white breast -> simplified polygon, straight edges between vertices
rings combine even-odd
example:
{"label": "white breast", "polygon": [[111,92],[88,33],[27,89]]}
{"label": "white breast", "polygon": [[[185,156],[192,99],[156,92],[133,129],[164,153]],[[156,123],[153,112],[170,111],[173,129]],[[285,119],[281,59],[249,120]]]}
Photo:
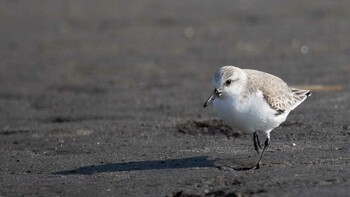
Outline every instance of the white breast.
{"label": "white breast", "polygon": [[252,133],[258,131],[268,132],[272,129],[275,128],[285,121],[285,120],[288,115],[289,111],[282,114],[276,116],[276,111],[271,108],[264,100],[262,92],[258,91],[252,94],[245,98],[238,96],[239,97],[228,96],[224,98],[218,98],[213,101],[213,105],[218,114],[224,121],[228,125],[243,132],[247,132]]}

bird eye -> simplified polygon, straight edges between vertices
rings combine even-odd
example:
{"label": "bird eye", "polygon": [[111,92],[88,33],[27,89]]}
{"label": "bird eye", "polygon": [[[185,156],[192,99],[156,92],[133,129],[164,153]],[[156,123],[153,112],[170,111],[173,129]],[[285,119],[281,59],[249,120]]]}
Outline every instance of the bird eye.
{"label": "bird eye", "polygon": [[227,80],[226,80],[225,84],[228,85],[230,85],[232,81],[233,80],[229,79]]}

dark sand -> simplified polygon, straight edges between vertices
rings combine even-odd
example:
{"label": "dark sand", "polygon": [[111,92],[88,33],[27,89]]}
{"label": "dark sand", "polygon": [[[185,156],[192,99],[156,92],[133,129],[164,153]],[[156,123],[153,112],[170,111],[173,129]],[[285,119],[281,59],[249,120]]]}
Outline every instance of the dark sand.
{"label": "dark sand", "polygon": [[[350,20],[350,1],[279,1],[275,0],[257,1],[215,1],[209,0],[183,1],[158,1],[154,0],[124,1],[117,3],[86,0],[76,1],[20,1],[8,0],[0,3],[0,196],[230,196],[346,196],[350,190]],[[253,171],[223,170],[219,166],[230,166],[236,169],[253,166],[259,157],[253,149],[252,136],[230,130],[220,123],[212,108],[203,109],[202,105],[211,92],[211,75],[219,66],[228,64],[260,70],[277,75],[292,85],[331,85],[337,87],[316,92],[290,115],[286,123],[272,132],[272,142],[263,162],[262,169]]]}

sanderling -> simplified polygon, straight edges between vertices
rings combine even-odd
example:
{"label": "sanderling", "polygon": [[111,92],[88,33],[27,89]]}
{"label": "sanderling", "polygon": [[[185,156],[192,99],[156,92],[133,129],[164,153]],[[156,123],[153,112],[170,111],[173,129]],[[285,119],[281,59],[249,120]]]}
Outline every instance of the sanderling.
{"label": "sanderling", "polygon": [[259,153],[261,148],[258,133],[262,133],[266,135],[266,139],[263,150],[257,163],[254,169],[259,169],[261,164],[261,160],[270,142],[270,132],[275,128],[285,121],[289,113],[304,101],[311,94],[309,90],[298,89],[289,87],[283,80],[273,75],[261,71],[246,69],[242,69],[232,66],[222,66],[213,76],[212,83],[215,88],[213,92],[204,104],[204,107],[207,107],[209,103],[212,103],[214,108],[225,123],[234,128],[244,132],[253,134],[254,149]]}

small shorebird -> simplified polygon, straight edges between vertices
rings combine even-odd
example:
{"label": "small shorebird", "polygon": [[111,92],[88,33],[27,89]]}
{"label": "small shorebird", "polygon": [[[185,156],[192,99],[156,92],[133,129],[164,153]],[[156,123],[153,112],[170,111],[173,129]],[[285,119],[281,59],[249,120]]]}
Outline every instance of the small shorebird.
{"label": "small shorebird", "polygon": [[270,132],[275,128],[285,121],[289,113],[304,101],[311,94],[309,90],[298,89],[289,87],[283,80],[273,75],[260,71],[248,69],[242,69],[232,66],[223,66],[215,73],[212,79],[212,83],[215,88],[213,92],[204,104],[204,107],[207,107],[209,103],[212,103],[219,116],[223,119],[225,123],[234,128],[247,133],[252,133],[255,150],[259,153],[261,146],[258,133],[263,133],[266,137],[263,150],[257,163],[253,169],[259,169],[261,164],[261,160],[270,142]]}

